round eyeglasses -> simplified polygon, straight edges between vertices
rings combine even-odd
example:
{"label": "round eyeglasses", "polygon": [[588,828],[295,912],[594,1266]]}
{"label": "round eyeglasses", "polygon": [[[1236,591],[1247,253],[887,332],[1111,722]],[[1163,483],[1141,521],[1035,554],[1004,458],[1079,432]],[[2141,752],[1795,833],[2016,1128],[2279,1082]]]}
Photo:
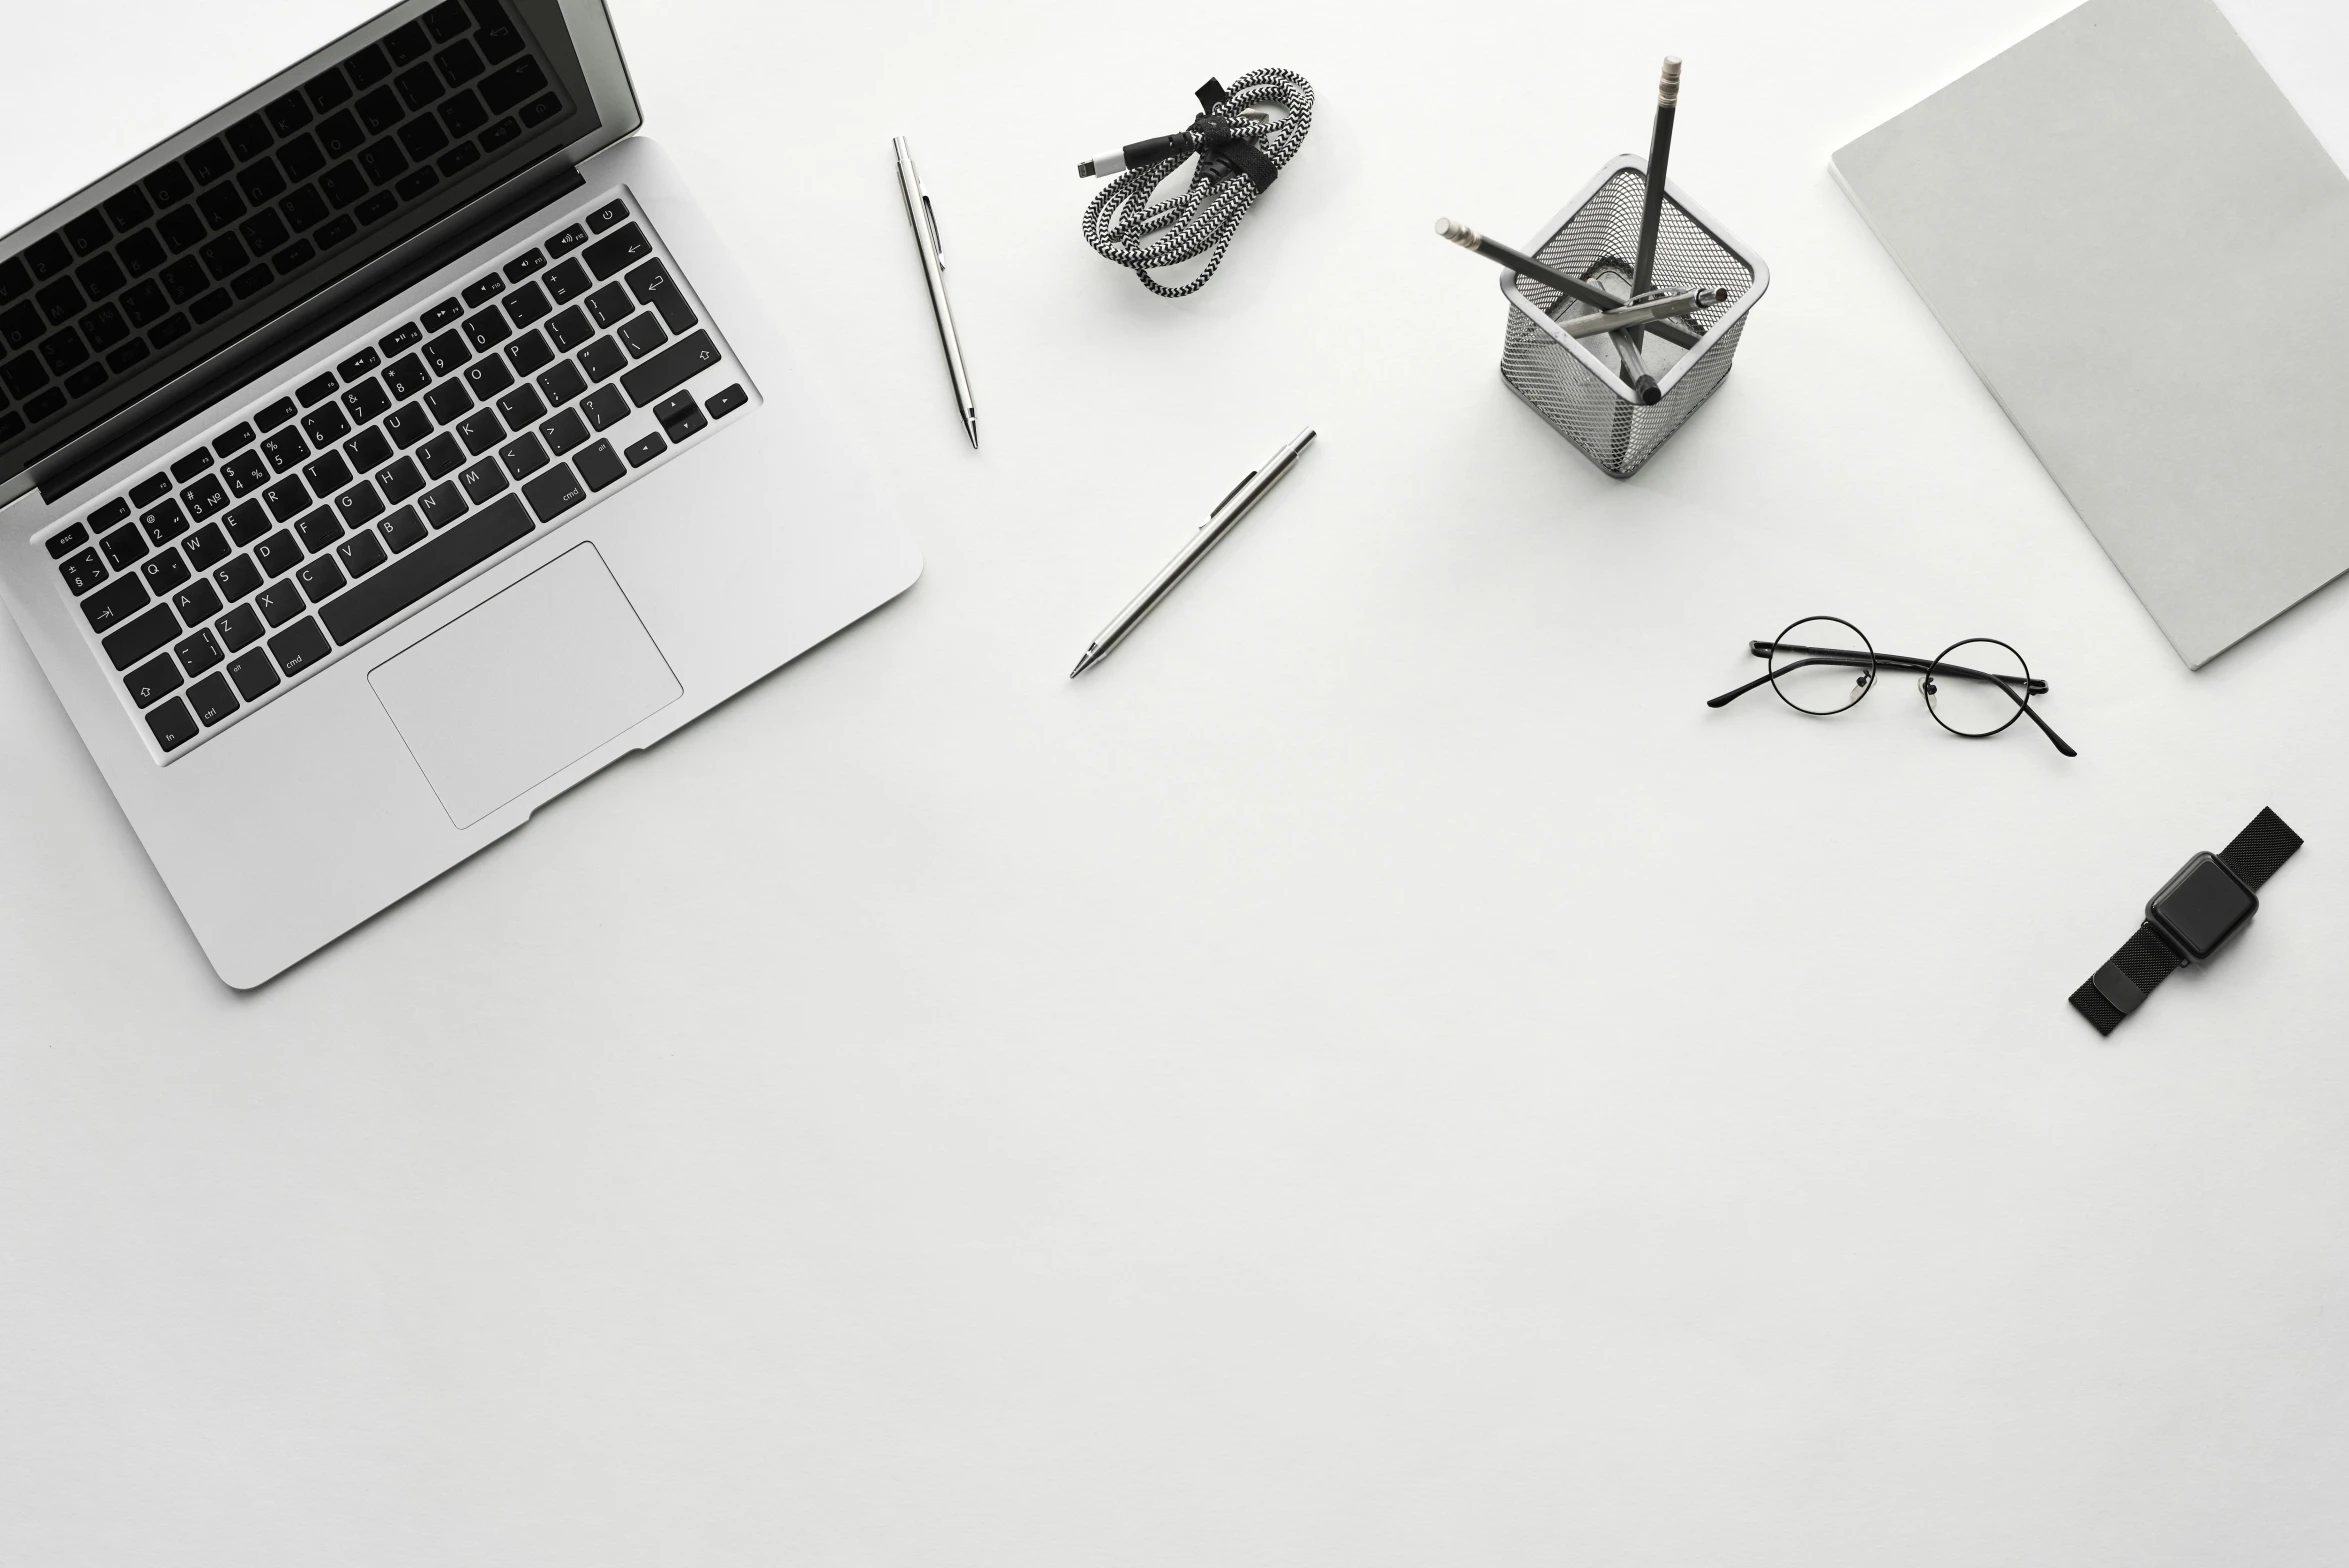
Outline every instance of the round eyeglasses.
{"label": "round eyeglasses", "polygon": [[2031,706],[2031,698],[2048,693],[2047,683],[2033,677],[2018,650],[1998,639],[1973,638],[1954,643],[1930,660],[1878,652],[1854,624],[1836,617],[1808,617],[1789,626],[1774,640],[1751,642],[1750,653],[1769,662],[1767,675],[1712,699],[1706,705],[1717,708],[1767,684],[1793,709],[1819,717],[1846,712],[1870,693],[1884,670],[1916,672],[1927,709],[1946,730],[1966,738],[1988,738],[2028,717],[2066,758],[2078,755]]}

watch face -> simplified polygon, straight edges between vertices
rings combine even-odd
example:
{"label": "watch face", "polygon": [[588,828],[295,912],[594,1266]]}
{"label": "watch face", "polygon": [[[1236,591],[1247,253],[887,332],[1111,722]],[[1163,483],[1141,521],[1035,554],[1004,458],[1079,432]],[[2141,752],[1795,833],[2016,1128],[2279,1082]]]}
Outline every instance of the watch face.
{"label": "watch face", "polygon": [[2209,853],[2197,855],[2148,905],[2147,917],[2181,945],[2189,956],[2199,961],[2210,956],[2255,914],[2258,899]]}

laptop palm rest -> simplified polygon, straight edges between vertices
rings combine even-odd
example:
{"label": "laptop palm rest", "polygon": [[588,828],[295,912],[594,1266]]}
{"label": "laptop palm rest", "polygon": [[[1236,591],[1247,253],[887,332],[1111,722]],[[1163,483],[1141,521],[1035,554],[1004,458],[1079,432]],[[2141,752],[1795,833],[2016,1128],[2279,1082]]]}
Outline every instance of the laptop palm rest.
{"label": "laptop palm rest", "polygon": [[456,827],[468,827],[679,698],[683,689],[593,545],[581,544],[370,672],[369,682]]}

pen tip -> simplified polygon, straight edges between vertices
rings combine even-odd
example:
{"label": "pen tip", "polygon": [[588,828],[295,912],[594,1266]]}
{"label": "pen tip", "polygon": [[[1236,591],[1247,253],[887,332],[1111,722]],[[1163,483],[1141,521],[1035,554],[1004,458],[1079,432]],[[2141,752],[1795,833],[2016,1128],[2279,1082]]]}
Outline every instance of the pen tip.
{"label": "pen tip", "polygon": [[966,427],[970,442],[975,451],[979,446],[978,430],[975,412],[968,412],[965,417]]}
{"label": "pen tip", "polygon": [[1069,678],[1073,680],[1091,666],[1095,661],[1095,654],[1089,649],[1080,659],[1070,673]]}

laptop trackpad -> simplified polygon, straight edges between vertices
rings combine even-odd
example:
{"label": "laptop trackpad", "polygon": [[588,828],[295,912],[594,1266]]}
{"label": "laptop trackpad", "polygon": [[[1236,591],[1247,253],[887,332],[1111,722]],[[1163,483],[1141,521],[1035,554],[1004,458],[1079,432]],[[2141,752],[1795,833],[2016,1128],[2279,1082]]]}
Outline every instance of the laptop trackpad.
{"label": "laptop trackpad", "polygon": [[368,676],[381,701],[457,828],[468,827],[680,697],[682,688],[592,544],[582,544],[375,669]]}

